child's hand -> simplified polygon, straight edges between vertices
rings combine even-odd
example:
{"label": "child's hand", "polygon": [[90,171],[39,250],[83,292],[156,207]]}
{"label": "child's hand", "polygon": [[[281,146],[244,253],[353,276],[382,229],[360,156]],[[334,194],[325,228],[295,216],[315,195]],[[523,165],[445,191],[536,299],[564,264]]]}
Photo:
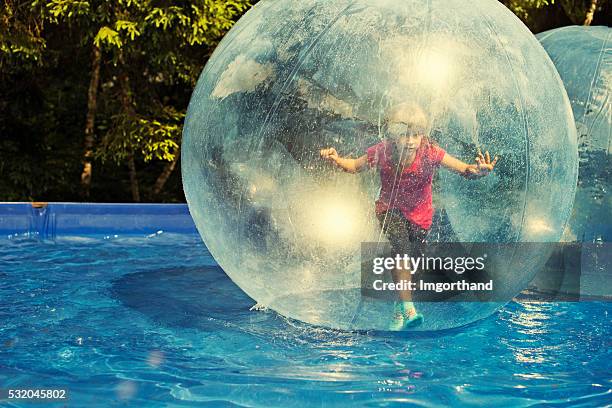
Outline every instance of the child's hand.
{"label": "child's hand", "polygon": [[478,148],[478,154],[475,159],[476,163],[475,165],[468,165],[467,172],[470,178],[478,178],[483,177],[489,174],[494,168],[498,160],[497,156],[491,161],[490,153],[486,150],[484,156]]}
{"label": "child's hand", "polygon": [[339,157],[337,151],[333,147],[329,148],[320,150],[320,157],[331,162],[336,163],[336,162]]}

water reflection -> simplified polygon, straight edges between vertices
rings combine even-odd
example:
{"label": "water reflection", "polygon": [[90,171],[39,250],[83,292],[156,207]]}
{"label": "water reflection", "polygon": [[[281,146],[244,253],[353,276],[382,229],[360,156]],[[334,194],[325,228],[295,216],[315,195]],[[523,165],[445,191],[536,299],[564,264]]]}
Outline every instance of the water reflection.
{"label": "water reflection", "polygon": [[[552,356],[552,351],[560,347],[556,345],[544,345],[544,340],[551,330],[551,316],[550,312],[554,305],[552,302],[542,302],[522,300],[517,302],[520,307],[509,317],[509,323],[513,326],[510,331],[516,334],[516,338],[509,339],[505,342],[513,355],[516,362],[521,363],[541,364],[550,360]],[[530,374],[524,374],[529,376],[540,375],[537,373],[532,373]]]}

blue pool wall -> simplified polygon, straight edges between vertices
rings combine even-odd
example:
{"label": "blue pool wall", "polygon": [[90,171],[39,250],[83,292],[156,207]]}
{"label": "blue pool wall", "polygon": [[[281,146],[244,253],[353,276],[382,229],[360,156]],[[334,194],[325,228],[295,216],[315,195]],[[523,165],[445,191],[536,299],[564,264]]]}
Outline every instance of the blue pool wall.
{"label": "blue pool wall", "polygon": [[0,203],[0,237],[7,238],[27,235],[53,239],[57,236],[66,235],[136,234],[154,234],[160,231],[174,233],[198,234],[186,204],[111,204],[89,203],[67,203],[51,202],[38,208],[31,203]]}
{"label": "blue pool wall", "polygon": [[[137,234],[152,234],[160,231],[175,233],[197,234],[197,230],[188,208],[187,204],[144,204],[122,203],[88,203],[50,202],[40,206],[30,202],[0,202],[0,238],[9,238],[28,235],[51,239],[64,235]],[[453,237],[452,228],[445,211],[436,211],[430,235],[438,239],[442,236]]]}

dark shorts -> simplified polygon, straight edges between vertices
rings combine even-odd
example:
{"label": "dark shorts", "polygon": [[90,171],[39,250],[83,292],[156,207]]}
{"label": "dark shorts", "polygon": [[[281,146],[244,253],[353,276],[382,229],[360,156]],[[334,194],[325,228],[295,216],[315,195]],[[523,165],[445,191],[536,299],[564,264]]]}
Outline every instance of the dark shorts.
{"label": "dark shorts", "polygon": [[386,212],[377,215],[381,228],[383,232],[389,241],[394,252],[400,254],[413,254],[413,256],[418,256],[422,250],[429,230],[421,228],[405,218],[399,209],[391,209]]}

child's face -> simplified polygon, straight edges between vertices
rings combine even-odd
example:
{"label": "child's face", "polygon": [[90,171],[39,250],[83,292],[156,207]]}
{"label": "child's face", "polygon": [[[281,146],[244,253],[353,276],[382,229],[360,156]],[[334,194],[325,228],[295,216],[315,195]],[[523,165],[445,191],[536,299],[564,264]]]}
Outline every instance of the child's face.
{"label": "child's face", "polygon": [[402,150],[410,152],[417,150],[420,147],[422,140],[426,133],[425,124],[425,114],[418,108],[410,108],[404,105],[400,105],[388,111],[387,121],[386,136],[394,142]]}
{"label": "child's face", "polygon": [[390,122],[387,127],[387,135],[401,150],[416,151],[420,146],[426,130],[416,126],[412,126],[402,122]]}

